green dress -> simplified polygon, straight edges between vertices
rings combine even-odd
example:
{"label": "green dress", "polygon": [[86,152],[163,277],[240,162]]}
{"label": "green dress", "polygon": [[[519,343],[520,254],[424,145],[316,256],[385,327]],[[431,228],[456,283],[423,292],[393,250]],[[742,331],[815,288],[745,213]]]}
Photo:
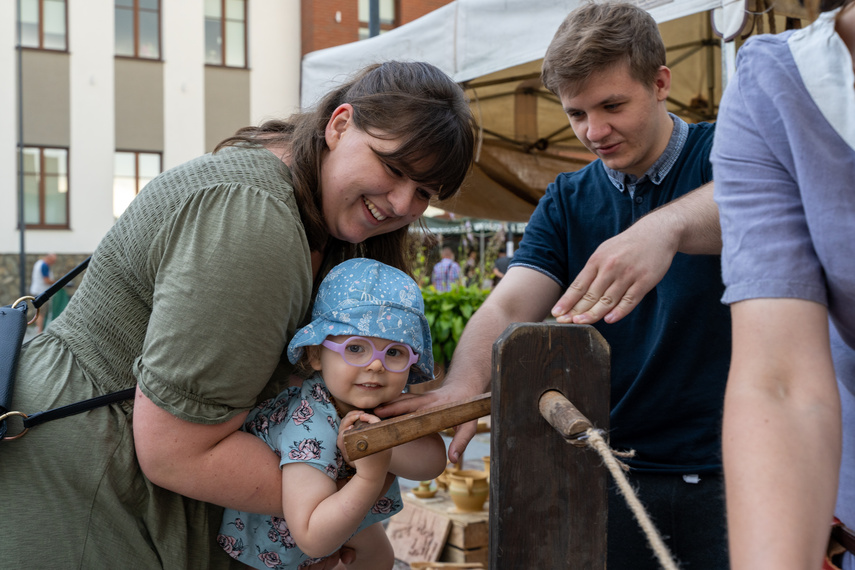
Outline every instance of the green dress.
{"label": "green dress", "polygon": [[[99,244],[77,293],[56,321],[23,348],[12,408],[32,413],[137,385],[154,403],[183,420],[215,425],[253,407],[256,401],[275,395],[284,387],[291,367],[282,356],[287,343],[310,309],[312,282],[310,252],[293,193],[289,171],[277,157],[265,149],[228,148],[167,171],[149,183]],[[223,509],[155,487],[142,473],[135,457],[132,428],[133,405],[128,401],[40,425],[19,440],[0,443],[0,561],[8,568],[226,568],[234,563],[215,542]]]}

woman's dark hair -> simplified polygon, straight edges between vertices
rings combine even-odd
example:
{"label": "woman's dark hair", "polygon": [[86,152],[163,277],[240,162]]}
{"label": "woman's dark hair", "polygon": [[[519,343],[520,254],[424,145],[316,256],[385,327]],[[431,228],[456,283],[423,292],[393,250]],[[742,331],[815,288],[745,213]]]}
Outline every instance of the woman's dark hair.
{"label": "woman's dark hair", "polygon": [[295,114],[285,121],[273,120],[256,127],[246,127],[219,144],[215,151],[227,146],[280,144],[290,149],[290,165],[296,196],[311,250],[325,249],[325,260],[319,278],[339,262],[358,256],[370,257],[411,273],[408,227],[370,238],[359,244],[346,243],[329,236],[321,205],[321,162],[326,150],[325,129],[335,109],[346,103],[352,106],[355,127],[375,137],[401,141],[396,150],[382,157],[414,181],[439,190],[439,199],[447,199],[457,192],[471,165],[474,149],[474,120],[462,89],[445,73],[429,63],[391,61],[366,67],[347,82],[328,93],[311,111]]}

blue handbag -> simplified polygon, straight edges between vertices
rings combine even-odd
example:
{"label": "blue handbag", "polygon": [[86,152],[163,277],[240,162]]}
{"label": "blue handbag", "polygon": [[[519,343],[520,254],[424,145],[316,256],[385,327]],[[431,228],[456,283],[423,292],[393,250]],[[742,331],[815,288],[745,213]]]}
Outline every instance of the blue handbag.
{"label": "blue handbag", "polygon": [[[12,410],[11,403],[19,357],[28,322],[28,301],[31,301],[38,314],[39,308],[68,283],[86,269],[91,258],[87,258],[37,297],[27,296],[21,298],[10,305],[0,307],[0,441],[17,439],[22,436],[32,427],[45,422],[76,414],[115,402],[134,398],[135,388],[127,389],[53,409],[32,414]],[[15,435],[8,435],[8,420],[12,417],[23,417],[23,429]]]}

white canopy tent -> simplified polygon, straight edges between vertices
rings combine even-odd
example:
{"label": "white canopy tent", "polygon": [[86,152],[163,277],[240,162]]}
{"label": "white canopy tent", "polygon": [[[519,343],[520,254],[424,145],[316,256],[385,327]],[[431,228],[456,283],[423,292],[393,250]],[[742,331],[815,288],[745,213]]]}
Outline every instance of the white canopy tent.
{"label": "white canopy tent", "polygon": [[[546,187],[559,172],[576,170],[594,158],[575,138],[557,99],[540,85],[539,73],[542,57],[561,20],[579,4],[579,0],[457,0],[417,20],[374,38],[306,54],[302,63],[301,100],[303,108],[312,106],[324,93],[367,64],[389,60],[428,61],[446,72],[466,89],[481,130],[475,165],[457,198],[436,205],[462,215],[509,221],[526,221]],[[636,3],[648,10],[658,23],[668,50],[668,64],[672,69],[672,93],[668,109],[690,121],[713,119],[721,91],[721,63],[720,40],[714,36],[708,11],[722,7],[722,0],[640,0]],[[723,0],[744,12],[743,1]]]}

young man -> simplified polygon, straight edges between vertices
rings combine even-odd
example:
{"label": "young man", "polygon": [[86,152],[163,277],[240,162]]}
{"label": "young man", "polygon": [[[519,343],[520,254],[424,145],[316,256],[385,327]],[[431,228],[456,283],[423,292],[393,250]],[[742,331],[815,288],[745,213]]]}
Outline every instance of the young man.
{"label": "young man", "polygon": [[[511,322],[541,321],[551,313],[561,322],[593,324],[611,345],[612,363],[610,445],[616,449],[636,449],[629,478],[676,558],[692,569],[726,569],[727,555],[720,450],[720,420],[730,352],[730,323],[727,309],[721,305],[720,244],[717,211],[712,199],[712,169],[708,159],[713,137],[712,124],[689,125],[666,111],[671,72],[665,65],[665,49],[655,21],[645,11],[630,4],[587,4],[573,11],[558,30],[544,58],[542,80],[559,97],[577,137],[600,158],[580,171],[560,175],[541,199],[505,277],[465,328],[444,386],[433,394],[383,410],[384,415],[466,398],[489,388],[491,345]],[[609,498],[608,569],[659,568],[626,504],[612,485]],[[472,436],[471,425],[461,429],[448,451],[454,461]]]}

